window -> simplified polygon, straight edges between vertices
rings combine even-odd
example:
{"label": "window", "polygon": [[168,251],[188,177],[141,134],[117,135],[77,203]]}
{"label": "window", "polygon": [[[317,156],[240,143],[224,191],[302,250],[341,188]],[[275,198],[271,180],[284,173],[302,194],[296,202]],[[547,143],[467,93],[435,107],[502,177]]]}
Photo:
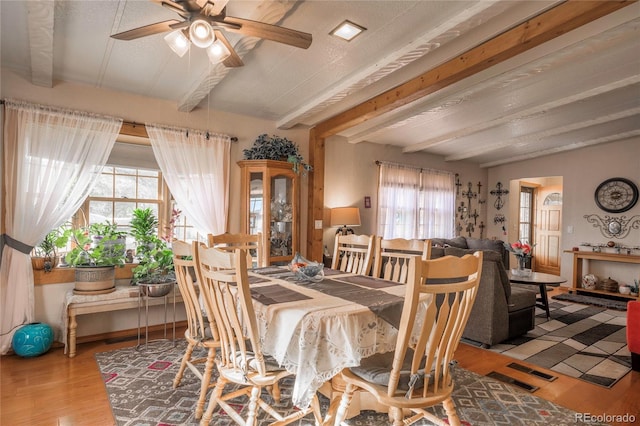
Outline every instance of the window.
{"label": "window", "polygon": [[521,187],[520,192],[520,201],[519,224],[519,240],[523,243],[532,244],[533,240],[533,231],[534,197],[534,188],[528,187]]}
{"label": "window", "polygon": [[[206,237],[199,234],[190,221],[174,200],[172,200],[173,207],[172,210],[172,218],[176,218],[173,231],[173,236],[177,239],[189,242],[194,241],[207,241]],[[166,227],[166,233],[169,233],[169,229]]]}
{"label": "window", "polygon": [[[77,226],[86,223],[100,223],[106,221],[117,224],[120,230],[128,232],[133,210],[137,208],[151,208],[161,224],[164,218],[163,209],[163,183],[161,173],[157,170],[150,170],[112,166],[105,166],[88,198],[84,202],[83,207],[74,220]],[[128,239],[127,245],[130,249],[133,244],[132,239]]]}
{"label": "window", "polygon": [[454,224],[455,216],[455,195],[454,174],[447,172],[423,169],[380,162],[378,194],[379,205],[378,210],[378,234],[387,239],[395,238],[418,239],[439,237],[444,238],[452,238],[455,234]]}

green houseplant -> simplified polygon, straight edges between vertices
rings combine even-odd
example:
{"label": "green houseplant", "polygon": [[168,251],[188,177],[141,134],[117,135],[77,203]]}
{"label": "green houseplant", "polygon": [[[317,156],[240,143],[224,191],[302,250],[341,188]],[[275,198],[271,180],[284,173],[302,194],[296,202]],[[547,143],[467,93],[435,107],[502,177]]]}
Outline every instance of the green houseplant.
{"label": "green houseplant", "polygon": [[74,294],[101,294],[115,291],[115,266],[124,267],[125,259],[126,233],[119,231],[116,224],[106,221],[102,223],[95,223],[85,227],[68,229],[64,234],[73,242],[73,247],[67,254],[65,259],[68,265],[75,268],[75,283]]}
{"label": "green houseplant", "polygon": [[286,161],[293,164],[293,169],[297,174],[301,171],[311,171],[312,167],[303,161],[305,160],[299,152],[299,147],[293,142],[284,137],[273,135],[270,137],[266,134],[261,134],[256,139],[252,147],[248,149],[243,149],[244,159],[249,160],[273,160]]}
{"label": "green houseplant", "polygon": [[73,228],[66,230],[64,235],[71,240],[74,246],[66,255],[66,261],[68,265],[73,267],[98,266],[123,266],[125,258],[126,233],[122,231],[118,231],[116,224],[106,221],[103,223],[95,223],[83,228]]}
{"label": "green houseplant", "polygon": [[45,270],[45,272],[51,271],[58,263],[58,249],[65,247],[69,238],[64,233],[64,228],[60,227],[50,231],[38,245],[34,249],[31,257],[33,268],[37,270]]}
{"label": "green houseplant", "polygon": [[[138,259],[138,264],[132,271],[133,273],[132,284],[159,284],[166,283],[171,284],[175,281],[172,249],[169,249],[166,242],[159,238],[157,232],[158,224],[158,220],[150,208],[143,209],[139,208],[133,210],[133,215],[130,225],[131,228],[130,235],[135,239],[137,247],[136,255]],[[169,286],[165,286],[167,292],[172,288]]]}

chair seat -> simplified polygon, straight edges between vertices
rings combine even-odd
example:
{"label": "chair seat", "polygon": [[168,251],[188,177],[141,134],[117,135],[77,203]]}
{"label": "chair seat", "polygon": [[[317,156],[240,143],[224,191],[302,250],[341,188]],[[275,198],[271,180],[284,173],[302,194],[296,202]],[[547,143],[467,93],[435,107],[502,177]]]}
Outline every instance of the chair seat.
{"label": "chair seat", "polygon": [[[393,361],[395,350],[381,354],[376,354],[370,357],[363,359],[360,366],[348,368],[353,374],[369,382],[382,386],[388,386],[391,371],[390,367]],[[397,388],[404,391],[408,391],[411,378],[410,369],[414,351],[410,349],[408,349],[404,359]],[[424,382],[424,369],[420,369],[417,374],[418,379],[415,383],[414,389],[418,389],[422,387]]]}

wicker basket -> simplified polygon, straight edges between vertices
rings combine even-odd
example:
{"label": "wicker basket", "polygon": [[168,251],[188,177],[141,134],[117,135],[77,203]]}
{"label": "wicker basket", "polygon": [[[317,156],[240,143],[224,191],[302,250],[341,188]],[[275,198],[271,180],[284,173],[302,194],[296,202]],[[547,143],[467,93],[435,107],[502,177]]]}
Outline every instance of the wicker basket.
{"label": "wicker basket", "polygon": [[609,277],[609,278],[602,280],[603,288],[605,291],[617,293],[618,291],[618,286],[619,288],[618,282],[614,280]]}

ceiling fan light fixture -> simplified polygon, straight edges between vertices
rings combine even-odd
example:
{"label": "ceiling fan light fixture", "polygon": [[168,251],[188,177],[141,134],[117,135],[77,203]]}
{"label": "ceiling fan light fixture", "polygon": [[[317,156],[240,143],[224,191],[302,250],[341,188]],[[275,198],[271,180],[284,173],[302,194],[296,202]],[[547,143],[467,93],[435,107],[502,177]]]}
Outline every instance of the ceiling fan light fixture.
{"label": "ceiling fan light fixture", "polygon": [[227,59],[231,54],[229,50],[222,41],[218,39],[207,48],[206,51],[210,61],[214,65]]}
{"label": "ceiling fan light fixture", "polygon": [[201,48],[206,48],[212,45],[215,39],[214,31],[210,24],[204,20],[200,19],[193,21],[189,28],[189,36],[193,44]]}
{"label": "ceiling fan light fixture", "polygon": [[350,41],[364,31],[367,29],[363,27],[348,20],[345,20],[330,32],[330,36],[331,35],[335,36],[347,41]]}
{"label": "ceiling fan light fixture", "polygon": [[179,57],[183,57],[189,49],[190,45],[190,41],[184,33],[180,30],[176,30],[166,35],[164,39],[169,46]]}

